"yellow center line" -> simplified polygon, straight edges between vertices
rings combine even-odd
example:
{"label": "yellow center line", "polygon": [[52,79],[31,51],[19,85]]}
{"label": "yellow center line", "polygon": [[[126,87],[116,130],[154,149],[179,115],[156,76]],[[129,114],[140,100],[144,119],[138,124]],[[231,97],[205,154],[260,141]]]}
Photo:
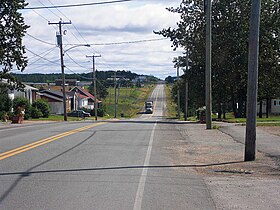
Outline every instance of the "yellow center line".
{"label": "yellow center line", "polygon": [[8,151],[0,154],[0,160],[2,160],[15,155],[29,150],[43,145],[51,142],[62,138],[79,132],[86,130],[99,125],[105,124],[105,122],[101,122],[101,123],[94,124],[80,128],[69,131],[59,134],[31,143]]}

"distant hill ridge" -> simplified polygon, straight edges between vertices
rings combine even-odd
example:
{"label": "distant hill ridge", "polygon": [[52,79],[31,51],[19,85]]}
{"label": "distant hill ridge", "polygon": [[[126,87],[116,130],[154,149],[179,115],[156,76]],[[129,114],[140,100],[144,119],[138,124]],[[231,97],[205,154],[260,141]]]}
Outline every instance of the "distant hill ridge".
{"label": "distant hill ridge", "polygon": [[[43,74],[39,73],[27,74],[17,74],[13,73],[13,75],[21,81],[24,82],[42,83],[55,82],[56,79],[61,79],[61,73],[57,73]],[[92,81],[92,73],[85,73],[81,74],[65,74],[65,78],[68,79],[76,79],[79,81]],[[122,70],[124,71],[117,71],[117,77],[120,77],[132,80],[140,76],[144,76],[149,77],[156,79],[158,79],[153,76],[149,75],[139,75],[130,71],[126,71]],[[115,71],[97,71],[96,73],[97,79],[105,80],[108,78],[113,78],[114,76]]]}

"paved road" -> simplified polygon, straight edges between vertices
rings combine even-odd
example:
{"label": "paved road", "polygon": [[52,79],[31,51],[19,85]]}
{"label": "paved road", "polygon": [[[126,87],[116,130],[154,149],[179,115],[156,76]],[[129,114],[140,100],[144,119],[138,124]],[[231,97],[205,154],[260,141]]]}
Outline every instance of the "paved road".
{"label": "paved road", "polygon": [[165,109],[164,85],[157,85],[150,98],[155,101],[155,110],[153,114],[143,114],[138,119],[107,122],[74,122],[46,124],[5,129],[0,130],[0,209],[132,209],[215,209],[215,205],[201,176],[194,169],[177,167],[176,154],[168,148],[185,144],[181,135],[172,122],[164,121],[162,117]]}

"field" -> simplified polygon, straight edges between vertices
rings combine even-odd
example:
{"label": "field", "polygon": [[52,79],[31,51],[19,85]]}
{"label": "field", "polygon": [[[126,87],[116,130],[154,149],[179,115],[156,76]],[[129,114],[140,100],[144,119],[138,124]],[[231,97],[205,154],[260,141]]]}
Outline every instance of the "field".
{"label": "field", "polygon": [[[129,88],[123,87],[119,89],[117,89],[117,117],[121,117],[121,113],[125,118],[135,117],[139,112],[143,111],[144,103],[148,98],[154,88],[154,86],[150,86],[138,88]],[[114,116],[114,108],[115,100],[114,91],[113,87],[108,89],[109,93],[108,96],[103,101],[103,105],[106,111],[107,116],[104,116],[108,118],[113,118]]]}

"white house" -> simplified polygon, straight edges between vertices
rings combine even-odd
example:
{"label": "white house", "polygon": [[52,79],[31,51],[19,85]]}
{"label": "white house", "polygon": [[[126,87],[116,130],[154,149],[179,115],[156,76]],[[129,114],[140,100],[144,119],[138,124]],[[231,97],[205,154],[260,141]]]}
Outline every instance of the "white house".
{"label": "white house", "polygon": [[[272,99],[271,102],[271,114],[278,115],[280,115],[280,99]],[[265,115],[267,107],[266,100],[263,100],[262,105],[262,113],[264,113]],[[260,103],[258,102],[257,109],[258,114],[260,110]]]}

